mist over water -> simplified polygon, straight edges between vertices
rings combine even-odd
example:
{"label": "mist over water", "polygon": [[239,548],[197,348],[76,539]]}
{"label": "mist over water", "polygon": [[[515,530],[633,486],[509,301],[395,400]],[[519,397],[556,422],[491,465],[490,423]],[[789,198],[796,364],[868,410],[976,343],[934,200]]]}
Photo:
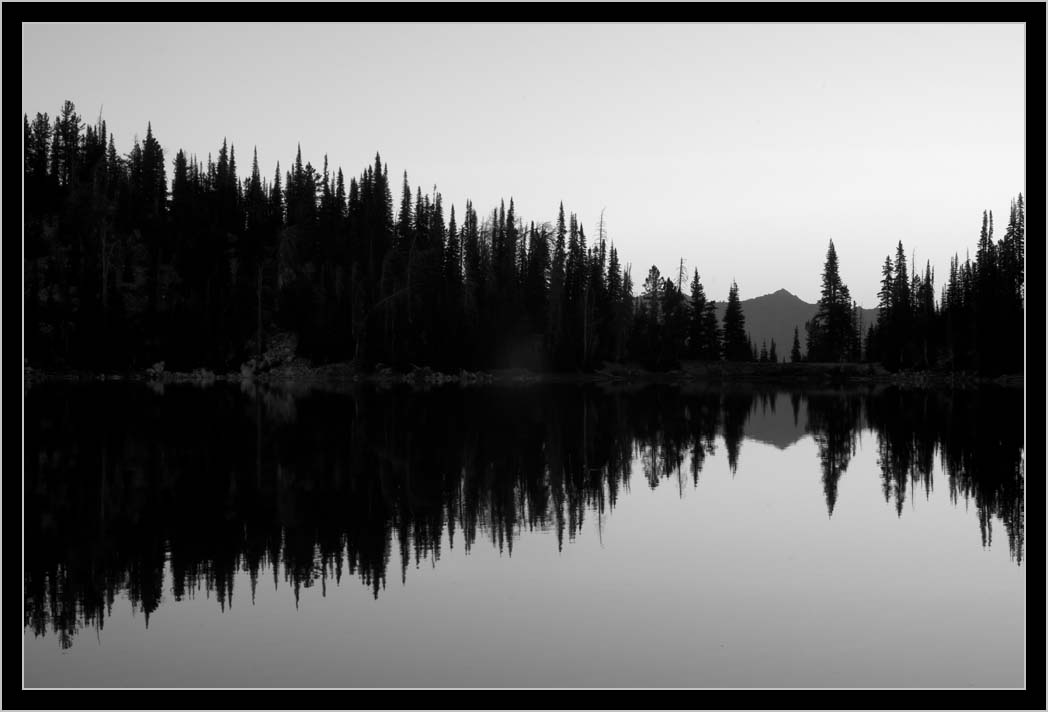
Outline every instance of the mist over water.
{"label": "mist over water", "polygon": [[589,385],[359,389],[344,392],[223,385],[212,387],[45,383],[30,387],[25,400],[25,685],[30,686],[733,686],[1019,687],[1024,684],[1025,585],[1023,400],[1021,391],[798,390]]}

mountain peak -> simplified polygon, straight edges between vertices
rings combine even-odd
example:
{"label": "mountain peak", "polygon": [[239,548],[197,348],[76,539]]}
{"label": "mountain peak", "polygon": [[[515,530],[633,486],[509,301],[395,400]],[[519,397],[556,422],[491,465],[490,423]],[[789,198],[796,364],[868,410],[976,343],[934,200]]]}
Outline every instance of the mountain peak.
{"label": "mountain peak", "polygon": [[784,298],[793,300],[802,301],[800,298],[782,287],[776,291],[762,296],[766,297],[770,297],[782,299]]}
{"label": "mountain peak", "polygon": [[[808,303],[796,295],[783,288],[774,292],[749,299],[740,300],[745,320],[745,328],[754,344],[758,344],[776,342],[779,359],[787,357],[796,331],[802,340],[805,333],[805,324],[815,316],[819,305]],[[876,320],[876,310],[862,309],[863,329]],[[719,320],[724,318],[727,302],[717,302],[716,307]]]}

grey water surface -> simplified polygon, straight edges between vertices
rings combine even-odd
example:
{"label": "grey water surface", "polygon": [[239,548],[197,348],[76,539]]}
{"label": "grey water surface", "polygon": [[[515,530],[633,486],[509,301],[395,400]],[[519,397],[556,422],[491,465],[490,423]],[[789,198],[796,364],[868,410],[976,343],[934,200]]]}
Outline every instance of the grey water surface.
{"label": "grey water surface", "polygon": [[292,391],[226,383],[211,387],[43,383],[28,389],[25,404],[24,684],[28,687],[561,687],[1023,687],[1025,682],[1024,429],[1022,392],[999,389],[932,391],[720,387],[549,385]]}

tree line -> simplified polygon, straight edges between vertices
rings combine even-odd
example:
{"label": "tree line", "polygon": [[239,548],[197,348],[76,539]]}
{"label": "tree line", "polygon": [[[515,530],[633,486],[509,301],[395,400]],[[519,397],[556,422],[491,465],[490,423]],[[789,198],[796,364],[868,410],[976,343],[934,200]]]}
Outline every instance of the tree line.
{"label": "tree line", "polygon": [[[682,360],[779,361],[776,343],[755,345],[747,332],[737,284],[732,284],[723,321],[716,318],[715,302],[707,297],[696,269],[685,286],[683,267],[674,282],[653,266],[636,296],[630,266],[622,264],[601,220],[591,240],[580,220],[561,205],[553,222],[524,221],[511,199],[481,215],[469,200],[458,214],[437,191],[412,190],[406,171],[396,188],[380,155],[357,176],[303,162],[300,146],[291,167],[264,175],[254,152],[249,178],[239,178],[235,146],[226,142],[204,162],[180,149],[169,162],[150,125],[126,155],[119,154],[102,118],[90,126],[68,100],[53,121],[45,114],[24,117],[25,349],[31,366],[108,370],[143,368],[161,360],[176,369],[229,369],[262,356],[267,340],[280,330],[296,334],[299,354],[318,361],[355,360],[360,367],[425,365],[452,370],[520,365],[538,369],[589,370],[605,362],[635,361],[656,369],[674,368]],[[807,360],[878,360],[899,367],[919,364],[1013,368],[1016,359],[982,355],[988,328],[1011,337],[1022,320],[1022,197],[1003,247],[981,246],[975,269],[956,268],[948,298],[930,312],[918,284],[890,297],[864,351],[855,307],[828,257],[819,315],[807,327]],[[790,359],[802,358],[797,334]],[[904,264],[891,273],[907,282]],[[1007,308],[1008,320],[989,318]],[[966,320],[978,315],[977,330]]]}
{"label": "tree line", "polygon": [[890,368],[943,368],[969,370],[990,374],[1022,372],[1024,360],[1024,305],[1025,209],[1021,192],[1010,204],[1008,223],[1003,237],[994,242],[993,211],[984,211],[975,260],[968,254],[962,264],[957,255],[952,258],[947,279],[939,300],[935,300],[934,271],[927,261],[922,275],[912,264],[908,274],[905,251],[900,240],[893,260],[887,255],[883,266],[877,323],[869,326],[867,341],[867,359],[880,361]]}

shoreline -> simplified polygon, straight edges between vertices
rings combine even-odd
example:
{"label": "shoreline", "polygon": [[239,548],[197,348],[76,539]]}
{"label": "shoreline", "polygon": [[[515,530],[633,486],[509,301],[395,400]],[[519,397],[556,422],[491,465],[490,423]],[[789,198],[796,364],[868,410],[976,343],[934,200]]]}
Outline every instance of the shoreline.
{"label": "shoreline", "polygon": [[219,382],[266,385],[347,386],[358,384],[431,386],[454,385],[463,386],[505,384],[616,384],[718,385],[734,383],[808,387],[882,385],[952,390],[993,385],[1021,389],[1024,385],[1023,374],[1008,374],[995,377],[982,377],[966,372],[918,371],[890,373],[879,365],[858,363],[712,363],[684,362],[679,369],[662,372],[649,371],[638,366],[609,364],[592,372],[537,372],[524,369],[501,369],[486,371],[441,372],[428,367],[416,367],[406,373],[385,367],[370,371],[360,371],[350,362],[316,365],[296,361],[258,374],[244,367],[240,372],[216,373],[207,369],[196,369],[189,372],[165,371],[161,363],[145,370],[126,372],[96,372],[85,370],[45,370],[25,366],[23,370],[24,389],[41,382],[139,382],[155,384],[192,384],[204,386]]}

